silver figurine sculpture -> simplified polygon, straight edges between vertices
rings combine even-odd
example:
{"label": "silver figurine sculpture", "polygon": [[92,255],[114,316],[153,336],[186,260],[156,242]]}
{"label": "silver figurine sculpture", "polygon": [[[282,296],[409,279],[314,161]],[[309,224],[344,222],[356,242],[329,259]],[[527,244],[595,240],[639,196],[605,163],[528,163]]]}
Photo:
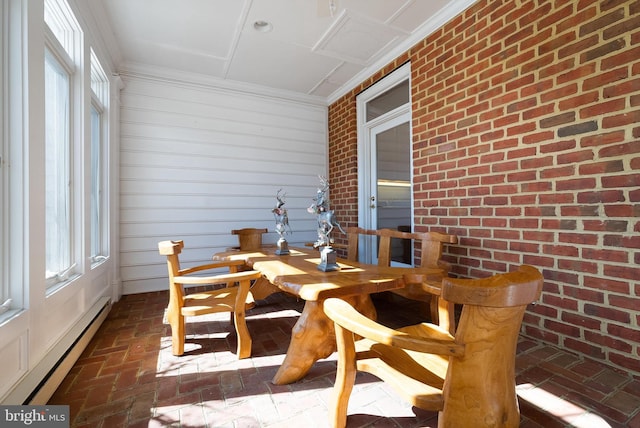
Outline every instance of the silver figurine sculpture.
{"label": "silver figurine sculpture", "polygon": [[276,223],[275,231],[278,233],[279,237],[277,245],[276,255],[286,255],[290,254],[288,247],[288,243],[284,235],[287,233],[291,233],[291,228],[289,224],[287,211],[284,207],[286,194],[281,194],[282,189],[279,189],[276,195],[277,202],[276,207],[272,209]]}
{"label": "silver figurine sculpture", "polygon": [[329,200],[328,196],[329,186],[328,180],[324,177],[320,176],[322,187],[317,190],[317,195],[314,199],[314,203],[307,209],[308,212],[317,216],[318,226],[318,240],[313,244],[314,248],[321,248],[321,262],[317,269],[324,271],[340,270],[336,260],[336,255],[335,251],[331,246],[333,241],[330,236],[331,233],[336,226],[343,234],[346,234],[339,223],[333,211],[329,209]]}

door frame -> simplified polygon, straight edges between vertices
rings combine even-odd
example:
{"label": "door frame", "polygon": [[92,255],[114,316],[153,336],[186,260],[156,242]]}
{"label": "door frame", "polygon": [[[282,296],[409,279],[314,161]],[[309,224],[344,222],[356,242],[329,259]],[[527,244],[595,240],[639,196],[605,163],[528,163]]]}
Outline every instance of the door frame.
{"label": "door frame", "polygon": [[[393,120],[408,113],[409,127],[412,128],[411,117],[411,98],[409,93],[409,102],[370,121],[366,122],[366,103],[406,80],[410,81],[411,68],[409,61],[379,81],[356,96],[357,130],[358,195],[358,226],[365,228],[373,228],[373,224],[370,206],[370,196],[375,192],[372,188],[371,165],[372,154],[371,139],[373,129],[388,121]],[[359,244],[359,260],[370,263],[375,260],[375,255],[372,256],[375,243],[361,237]],[[413,208],[412,210],[411,221],[413,231]],[[413,170],[411,166],[411,176],[413,180]]]}

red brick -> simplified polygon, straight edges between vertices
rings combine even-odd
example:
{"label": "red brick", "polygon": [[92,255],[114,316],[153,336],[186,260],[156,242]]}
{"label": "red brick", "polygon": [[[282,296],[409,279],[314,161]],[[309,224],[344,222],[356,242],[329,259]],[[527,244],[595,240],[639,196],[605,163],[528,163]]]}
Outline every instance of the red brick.
{"label": "red brick", "polygon": [[588,34],[601,30],[605,27],[609,26],[624,19],[625,15],[623,9],[618,9],[610,13],[606,14],[580,26],[580,36],[582,37]]}
{"label": "red brick", "polygon": [[624,220],[615,220],[611,219],[609,220],[585,220],[581,223],[583,223],[584,230],[591,231],[614,232],[626,232],[628,228],[628,221]]}
{"label": "red brick", "polygon": [[634,280],[638,280],[640,277],[640,267],[636,266],[626,266],[604,265],[604,274],[612,278],[616,278]]}
{"label": "red brick", "polygon": [[559,233],[559,242],[578,244],[589,245],[596,245],[598,241],[598,236],[595,234],[568,233],[567,233]]}
{"label": "red brick", "polygon": [[626,68],[622,67],[605,73],[596,74],[594,77],[587,79],[583,82],[582,91],[585,92],[594,89],[603,87],[609,84],[616,83],[621,80],[628,78],[628,72]]}
{"label": "red brick", "polygon": [[611,112],[623,110],[625,106],[625,100],[621,98],[602,103],[592,106],[586,107],[580,110],[579,114],[581,119],[586,119],[607,114]]}
{"label": "red brick", "polygon": [[625,204],[618,205],[607,205],[603,208],[607,217],[633,217],[638,216],[638,212],[640,211],[637,206]]}
{"label": "red brick", "polygon": [[576,287],[566,286],[563,288],[565,295],[573,297],[581,301],[587,301],[592,302],[597,304],[601,304],[605,302],[604,292],[587,289],[583,287]]}
{"label": "red brick", "polygon": [[625,126],[633,124],[640,122],[640,110],[636,111],[623,113],[616,115],[610,116],[603,118],[602,123],[602,128],[606,129]]}
{"label": "red brick", "polygon": [[576,206],[565,206],[561,207],[561,215],[566,216],[597,216],[598,212],[598,207],[593,205],[578,205]]}
{"label": "red brick", "polygon": [[609,145],[600,149],[599,154],[600,157],[614,157],[627,155],[636,153],[640,153],[640,141],[630,141],[615,145]]}
{"label": "red brick", "polygon": [[556,256],[567,257],[577,257],[579,250],[575,246],[557,245],[544,245],[543,248],[543,253]]}
{"label": "red brick", "polygon": [[624,141],[624,131],[612,131],[614,132],[609,132],[583,137],[580,141],[580,145],[584,147],[603,146],[609,144],[618,143]]}
{"label": "red brick", "polygon": [[[548,268],[553,268],[555,264],[555,259],[551,257],[547,257],[538,255],[527,254],[523,254],[522,259],[522,263],[535,266],[539,268],[545,267]],[[516,263],[519,264],[521,263]]]}
{"label": "red brick", "polygon": [[578,301],[574,299],[569,299],[564,297],[551,294],[544,294],[542,301],[547,304],[555,308],[563,309],[562,313],[566,312],[563,310],[569,310],[574,311],[578,309]]}
{"label": "red brick", "polygon": [[558,141],[546,144],[540,146],[540,153],[551,153],[555,152],[568,150],[575,149],[576,145],[576,140],[561,140],[563,141]]}
{"label": "red brick", "polygon": [[[594,75],[596,71],[596,63],[590,63],[586,64],[583,64],[575,68],[570,69],[565,73],[559,75],[557,80],[559,84],[563,84],[567,82],[584,80],[583,79],[587,77]],[[582,87],[582,92],[588,92],[586,88]],[[597,85],[595,88],[598,89]]]}
{"label": "red brick", "polygon": [[578,314],[570,312],[563,311],[561,317],[563,321],[579,327],[594,330],[599,330],[602,323],[600,320],[586,316],[583,314]]}
{"label": "red brick", "polygon": [[609,335],[604,335],[598,332],[590,331],[585,331],[585,339],[592,343],[601,345],[607,348],[616,349],[622,352],[630,353],[632,350],[632,348],[628,341],[624,340],[624,341],[617,339]]}
{"label": "red brick", "polygon": [[604,244],[609,245],[623,247],[627,248],[640,249],[640,235],[623,235],[617,234],[615,235],[604,235]]}
{"label": "red brick", "polygon": [[593,358],[600,359],[606,358],[600,345],[590,344],[581,339],[579,340],[568,338],[566,338],[563,343],[564,347],[575,351]]}
{"label": "red brick", "polygon": [[612,278],[608,278],[594,277],[586,275],[584,279],[584,286],[596,289],[601,289],[610,292],[628,294],[630,291],[629,283],[626,281],[617,281]]}
{"label": "red brick", "polygon": [[[640,330],[636,330],[623,326],[615,324],[607,324],[607,331],[610,335],[618,337],[624,339],[628,341],[636,342],[640,342]],[[633,307],[628,307],[629,310],[635,310],[639,306],[637,301]],[[625,304],[625,301],[620,302]]]}
{"label": "red brick", "polygon": [[603,319],[614,321],[622,323],[630,323],[630,315],[628,311],[616,309],[608,306],[594,305],[596,304],[586,303],[584,306],[584,310],[585,314],[592,315],[597,317]]}
{"label": "red brick", "polygon": [[580,165],[578,171],[580,175],[599,174],[603,174],[624,171],[624,166],[622,160],[611,160],[613,161],[608,161],[592,163],[588,164]]}
{"label": "red brick", "polygon": [[556,189],[560,191],[567,190],[575,190],[590,189],[595,188],[596,182],[594,178],[582,178],[565,180],[561,180],[556,183]]}
{"label": "red brick", "polygon": [[[574,97],[572,97],[559,101],[558,106],[559,110],[563,111],[575,109],[584,105],[593,103],[599,101],[600,97],[598,91],[593,91],[585,93],[581,93]],[[581,114],[580,118],[584,118],[584,115]]]}
{"label": "red brick", "polygon": [[578,337],[580,336],[580,329],[574,326],[563,323],[550,320],[544,320],[544,326],[545,328],[561,334],[565,336]]}
{"label": "red brick", "polygon": [[593,274],[598,272],[598,264],[589,261],[579,260],[562,259],[558,261],[558,268],[565,270],[585,273],[589,273]]}
{"label": "red brick", "polygon": [[640,371],[640,359],[637,358],[637,356],[631,355],[632,356],[622,354],[614,351],[609,353],[609,358],[612,363],[625,368],[631,371]]}
{"label": "red brick", "polygon": [[607,191],[600,191],[580,192],[577,196],[577,202],[583,204],[608,203],[618,202],[622,202],[625,200],[624,193],[620,190],[611,190]]}

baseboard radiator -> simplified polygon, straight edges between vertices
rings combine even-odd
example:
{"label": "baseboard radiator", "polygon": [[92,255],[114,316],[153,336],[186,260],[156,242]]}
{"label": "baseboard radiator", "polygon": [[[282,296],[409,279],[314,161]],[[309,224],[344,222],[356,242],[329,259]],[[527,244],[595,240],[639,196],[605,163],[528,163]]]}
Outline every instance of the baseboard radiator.
{"label": "baseboard radiator", "polygon": [[62,382],[108,315],[111,308],[111,298],[103,297],[96,302],[87,312],[38,364],[26,376],[7,398],[4,403],[18,403],[36,405],[45,405]]}

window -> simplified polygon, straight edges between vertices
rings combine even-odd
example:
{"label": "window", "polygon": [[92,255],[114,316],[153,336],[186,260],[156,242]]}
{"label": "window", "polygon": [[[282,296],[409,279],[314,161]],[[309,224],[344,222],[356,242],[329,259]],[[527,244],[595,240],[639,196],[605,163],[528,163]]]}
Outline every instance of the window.
{"label": "window", "polygon": [[405,80],[396,86],[370,100],[366,104],[366,120],[369,121],[374,119],[403,105],[407,104],[409,101],[410,88],[409,87],[409,81]]}
{"label": "window", "polygon": [[92,102],[91,109],[91,205],[91,224],[90,255],[92,262],[99,261],[102,254],[102,232],[101,228],[102,222],[102,217],[101,213],[102,205],[101,149],[102,149],[102,112],[96,104]]}
{"label": "window", "polygon": [[7,15],[5,8],[5,1],[0,7],[0,33],[2,42],[0,42],[0,98],[1,102],[0,127],[0,227],[0,315],[8,310],[11,303],[9,299],[8,281],[8,262],[6,258],[8,237],[6,237],[7,215],[5,211],[8,206],[8,199],[7,190],[8,177],[5,165],[7,154],[7,136],[4,125],[5,121],[4,114],[8,111],[7,98],[5,95],[5,66],[6,62],[5,57],[6,48],[5,44],[8,39],[8,34],[5,30],[5,24],[4,20]]}
{"label": "window", "polygon": [[92,49],[91,54],[91,83],[92,97],[90,117],[91,131],[91,189],[90,216],[91,220],[90,241],[90,254],[91,262],[95,263],[105,260],[108,253],[105,237],[107,233],[106,229],[107,207],[105,189],[106,178],[105,145],[107,124],[106,119],[106,108],[109,98],[109,91],[108,81],[96,55]]}
{"label": "window", "polygon": [[44,68],[45,78],[45,91],[44,95],[45,115],[45,217],[46,224],[45,245],[45,263],[47,287],[62,283],[76,273],[77,257],[75,241],[77,226],[75,214],[78,207],[76,195],[81,189],[74,189],[74,122],[74,112],[78,111],[74,98],[75,58],[81,50],[76,44],[79,35],[78,26],[67,4],[62,0],[45,0],[45,28],[46,42]]}
{"label": "window", "polygon": [[71,142],[70,137],[71,113],[70,74],[47,48],[45,57],[45,180],[46,202],[45,206],[46,226],[46,272],[47,280],[56,283],[66,278],[72,269],[72,230],[71,165]]}
{"label": "window", "polygon": [[23,14],[23,4],[18,1],[4,1],[0,5],[0,197],[0,324],[17,314],[24,307],[26,290],[24,251],[28,235],[27,230],[28,219],[24,215],[25,202],[28,197],[28,182],[26,170],[26,152],[24,148],[28,146],[27,119],[25,115],[26,77],[27,61],[23,41],[25,23],[21,18]]}

